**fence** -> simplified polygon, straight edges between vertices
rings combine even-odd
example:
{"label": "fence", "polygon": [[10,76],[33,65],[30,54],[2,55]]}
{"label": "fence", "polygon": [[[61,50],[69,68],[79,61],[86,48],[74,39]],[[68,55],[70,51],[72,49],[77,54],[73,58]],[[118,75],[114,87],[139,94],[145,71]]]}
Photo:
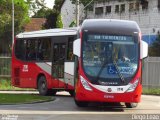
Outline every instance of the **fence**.
{"label": "fence", "polygon": [[10,77],[11,75],[11,57],[0,57],[0,77]]}
{"label": "fence", "polygon": [[142,75],[143,82],[143,86],[147,88],[160,88],[160,57],[150,57],[146,58],[143,62],[143,77]]}
{"label": "fence", "polygon": [[[143,82],[143,86],[147,88],[159,88],[160,86],[160,57],[150,57],[146,58],[143,62],[143,77],[142,75]],[[0,77],[10,77],[11,75],[11,57],[0,57]]]}

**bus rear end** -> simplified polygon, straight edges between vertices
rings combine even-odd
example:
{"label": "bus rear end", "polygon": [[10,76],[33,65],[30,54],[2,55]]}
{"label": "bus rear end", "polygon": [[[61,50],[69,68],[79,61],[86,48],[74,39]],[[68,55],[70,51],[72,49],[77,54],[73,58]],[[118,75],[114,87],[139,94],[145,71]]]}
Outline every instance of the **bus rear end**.
{"label": "bus rear end", "polygon": [[89,102],[125,102],[126,106],[131,108],[136,107],[138,102],[140,102],[142,90],[142,59],[147,56],[148,47],[146,43],[141,40],[141,32],[139,27],[136,22],[131,21],[113,20],[108,20],[100,19],[98,20],[85,20],[82,25],[81,32],[81,38],[74,43],[75,48],[74,53],[79,57],[78,62],[78,76],[75,85],[75,101],[78,106],[82,107],[88,105]]}

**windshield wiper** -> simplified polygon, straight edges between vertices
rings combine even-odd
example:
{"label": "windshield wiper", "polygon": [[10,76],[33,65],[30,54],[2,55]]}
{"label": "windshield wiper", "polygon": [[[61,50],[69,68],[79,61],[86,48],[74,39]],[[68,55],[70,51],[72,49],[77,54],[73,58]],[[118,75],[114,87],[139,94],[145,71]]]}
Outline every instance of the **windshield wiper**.
{"label": "windshield wiper", "polygon": [[117,71],[120,78],[123,83],[125,83],[125,80],[123,76],[119,70],[118,66],[115,60],[114,59],[113,63]]}
{"label": "windshield wiper", "polygon": [[95,80],[96,83],[99,79],[99,75],[100,76],[104,68],[108,62],[108,59],[106,59],[103,64],[99,71]]}
{"label": "windshield wiper", "polygon": [[[123,83],[125,83],[125,80],[119,69],[117,64],[115,60],[114,59],[113,63],[117,71],[120,78]],[[99,75],[100,76],[104,68],[108,62],[108,60],[106,59],[99,71],[95,80],[96,83],[99,79]]]}

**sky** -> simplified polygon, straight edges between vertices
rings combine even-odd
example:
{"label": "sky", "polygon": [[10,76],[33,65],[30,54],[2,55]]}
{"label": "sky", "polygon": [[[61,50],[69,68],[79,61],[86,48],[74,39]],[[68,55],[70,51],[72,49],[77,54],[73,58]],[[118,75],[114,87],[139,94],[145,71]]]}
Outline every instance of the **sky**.
{"label": "sky", "polygon": [[56,0],[45,0],[46,6],[52,9],[54,4],[54,1]]}

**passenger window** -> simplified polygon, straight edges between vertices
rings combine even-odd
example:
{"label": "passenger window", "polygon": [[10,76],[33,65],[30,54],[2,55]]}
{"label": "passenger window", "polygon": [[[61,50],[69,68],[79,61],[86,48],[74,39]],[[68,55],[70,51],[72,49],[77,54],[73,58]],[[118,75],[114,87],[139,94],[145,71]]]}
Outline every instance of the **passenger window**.
{"label": "passenger window", "polygon": [[51,60],[51,39],[49,38],[42,38],[38,40],[38,46],[37,59],[40,60]]}
{"label": "passenger window", "polygon": [[27,40],[27,44],[26,51],[27,54],[26,55],[28,61],[32,60],[36,60],[37,52],[36,53],[36,48],[37,44],[36,46],[36,40],[30,39],[31,40]]}
{"label": "passenger window", "polygon": [[36,39],[30,39],[32,38],[24,40],[20,39],[16,41],[15,50],[15,55],[18,59],[23,60],[30,61],[34,60],[39,61],[43,61],[41,60],[47,61],[51,60],[51,38],[42,38],[38,40]]}
{"label": "passenger window", "polygon": [[26,40],[18,39],[16,40],[15,51],[15,55],[18,59],[23,60],[25,60],[26,59],[25,54],[26,56],[25,52],[26,44]]}
{"label": "passenger window", "polygon": [[67,60],[72,61],[70,60],[74,60],[74,59],[73,55],[74,57],[73,52],[73,43],[74,37],[69,37],[68,42],[68,47],[67,56]]}

